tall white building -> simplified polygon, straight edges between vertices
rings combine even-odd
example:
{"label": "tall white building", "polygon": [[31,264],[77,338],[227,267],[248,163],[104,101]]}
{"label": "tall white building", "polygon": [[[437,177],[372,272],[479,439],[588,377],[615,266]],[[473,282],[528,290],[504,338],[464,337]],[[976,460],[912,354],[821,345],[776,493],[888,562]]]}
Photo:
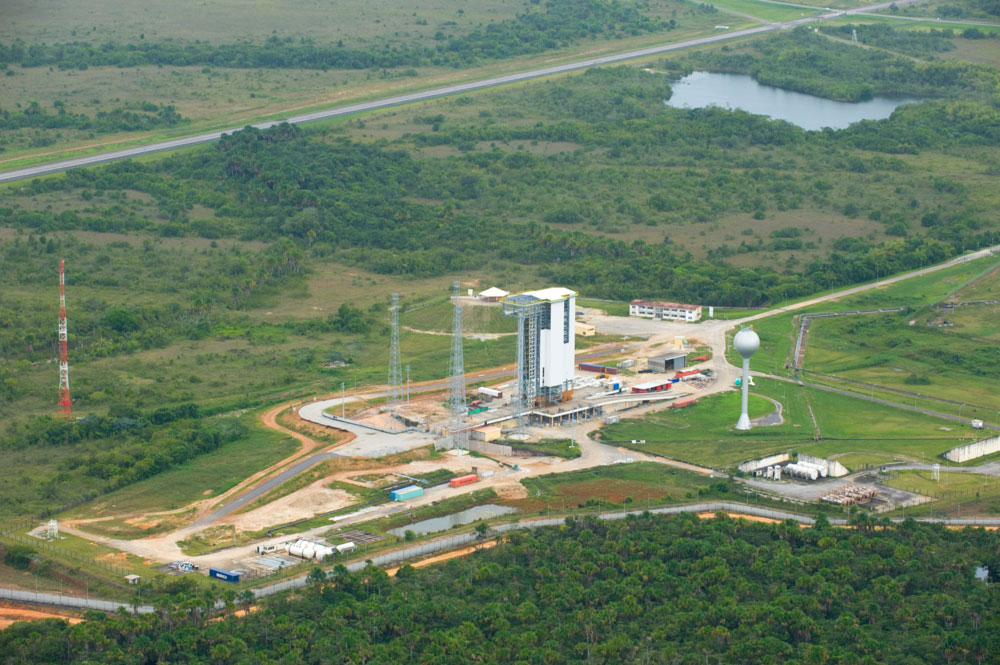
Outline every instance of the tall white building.
{"label": "tall white building", "polygon": [[518,317],[518,396],[528,407],[537,403],[554,403],[570,398],[575,374],[575,301],[577,293],[565,288],[554,287],[545,289],[525,292],[506,297],[502,300],[504,315]]}

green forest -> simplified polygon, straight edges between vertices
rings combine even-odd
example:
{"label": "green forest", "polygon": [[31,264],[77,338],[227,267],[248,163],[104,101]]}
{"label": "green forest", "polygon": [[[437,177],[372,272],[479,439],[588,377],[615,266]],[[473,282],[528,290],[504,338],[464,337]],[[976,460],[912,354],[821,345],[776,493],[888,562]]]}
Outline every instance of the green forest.
{"label": "green forest", "polygon": [[[174,596],[160,596],[155,614],[141,616],[88,614],[87,621],[71,627],[59,620],[19,624],[0,633],[0,663],[97,663],[469,663],[822,663],[907,664],[955,662],[990,663],[1000,648],[996,534],[979,529],[950,530],[909,520],[891,528],[858,516],[854,528],[832,528],[821,516],[815,528],[802,528],[797,523],[763,524],[720,516],[710,521],[687,515],[665,518],[644,514],[617,521],[569,518],[563,527],[510,532],[501,546],[420,570],[405,565],[393,579],[378,567],[351,574],[339,566],[326,574],[318,568],[309,577],[310,587],[292,597],[266,599],[247,617],[211,620],[209,610],[217,594],[226,599],[225,615],[254,599],[227,591],[197,593],[177,581]],[[993,584],[976,578],[978,566],[988,566]]]}

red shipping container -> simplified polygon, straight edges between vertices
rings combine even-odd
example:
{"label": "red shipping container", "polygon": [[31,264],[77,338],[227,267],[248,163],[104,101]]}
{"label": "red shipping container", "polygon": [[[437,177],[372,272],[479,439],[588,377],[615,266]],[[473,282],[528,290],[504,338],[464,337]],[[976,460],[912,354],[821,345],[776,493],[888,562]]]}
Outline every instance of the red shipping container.
{"label": "red shipping container", "polygon": [[453,478],[449,481],[449,485],[453,488],[462,486],[473,483],[478,481],[478,476],[474,474]]}

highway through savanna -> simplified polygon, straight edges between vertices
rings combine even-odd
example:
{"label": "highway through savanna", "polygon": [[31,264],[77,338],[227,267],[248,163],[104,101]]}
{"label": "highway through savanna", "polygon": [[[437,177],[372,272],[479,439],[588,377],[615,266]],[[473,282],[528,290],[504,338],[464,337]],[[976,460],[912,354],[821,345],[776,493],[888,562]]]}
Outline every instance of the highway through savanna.
{"label": "highway through savanna", "polygon": [[[837,17],[878,11],[894,4],[898,6],[921,1],[917,0],[897,0],[849,10],[836,10],[817,16],[805,17],[781,23],[771,23],[731,32],[723,32],[698,38],[593,58],[418,92],[333,108],[252,125],[261,130],[283,123],[302,124],[462,93],[603,65],[611,64],[754,35]],[[9,182],[115,161],[218,141],[223,135],[242,129],[234,128],[194,135],[147,145],[118,150],[9,171],[0,174],[0,183]]]}

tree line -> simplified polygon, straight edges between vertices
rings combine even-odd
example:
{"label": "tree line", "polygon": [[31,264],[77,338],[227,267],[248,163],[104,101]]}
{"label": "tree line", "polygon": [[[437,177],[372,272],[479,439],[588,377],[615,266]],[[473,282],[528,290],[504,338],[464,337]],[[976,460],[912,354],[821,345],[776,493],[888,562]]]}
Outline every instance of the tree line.
{"label": "tree line", "polygon": [[161,127],[175,126],[185,120],[172,105],[159,105],[147,102],[134,103],[108,111],[99,111],[92,117],[82,113],[68,112],[62,102],[57,100],[53,105],[56,110],[53,114],[42,108],[37,101],[31,100],[25,108],[13,111],[0,109],[0,130],[13,130],[26,128],[47,129],[68,129],[89,130],[102,133],[122,131],[143,131]]}

